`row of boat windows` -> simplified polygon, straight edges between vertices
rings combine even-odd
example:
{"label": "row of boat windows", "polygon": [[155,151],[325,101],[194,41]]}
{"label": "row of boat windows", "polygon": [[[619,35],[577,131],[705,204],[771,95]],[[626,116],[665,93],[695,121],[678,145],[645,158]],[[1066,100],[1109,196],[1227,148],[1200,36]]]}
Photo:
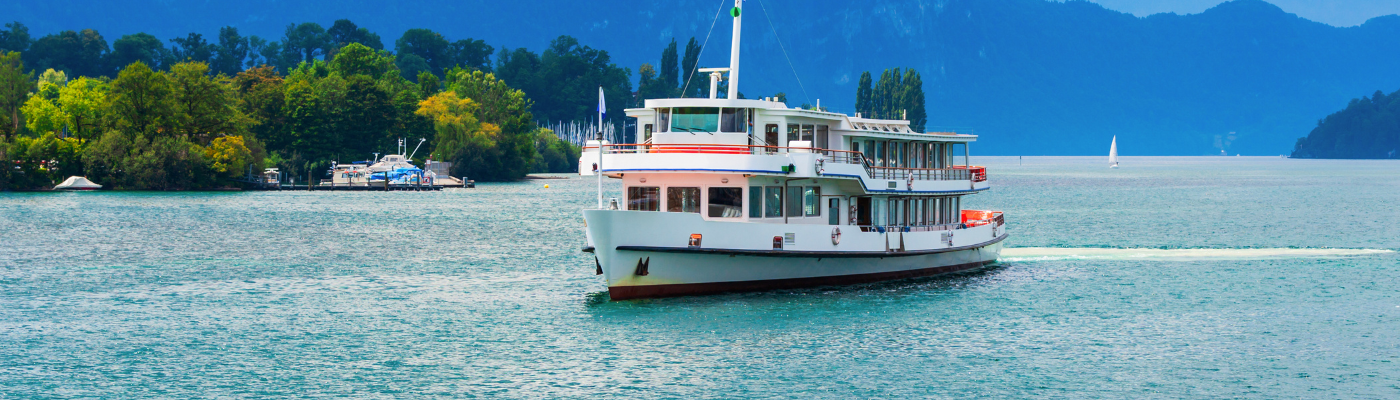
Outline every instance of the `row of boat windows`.
{"label": "row of boat windows", "polygon": [[851,144],[851,150],[860,153],[878,167],[909,168],[947,168],[952,157],[954,143],[937,143],[868,139],[852,139]]}
{"label": "row of boat windows", "polygon": [[873,223],[856,223],[859,225],[920,226],[953,224],[961,222],[960,211],[960,197],[919,197],[917,198],[897,198],[887,200],[883,213],[879,208],[871,207],[871,218]]}
{"label": "row of boat windows", "polygon": [[[816,186],[751,186],[749,192],[749,218],[821,217],[820,200],[820,187]],[[743,216],[744,199],[742,187],[708,187],[706,192],[708,201],[705,208],[708,216],[714,218],[738,218]],[[665,208],[667,212],[700,213],[702,209],[700,187],[666,187],[665,192]],[[638,211],[660,211],[662,207],[662,188],[654,186],[633,186],[627,188],[627,209]]]}
{"label": "row of boat windows", "polygon": [[[960,197],[907,197],[878,199],[870,197],[856,197],[849,224],[865,226],[928,226],[960,223]],[[749,204],[748,215],[749,219],[816,217],[823,216],[821,188],[817,186],[750,186],[747,198]],[[702,204],[702,189],[698,187],[665,187],[664,211],[682,213],[701,213],[703,209],[710,218],[738,218],[743,216],[744,198],[742,187],[704,187],[707,202]],[[627,209],[637,211],[661,211],[663,207],[662,188],[655,186],[633,186],[627,188]],[[839,225],[843,198],[827,198],[826,214],[830,225]]]}
{"label": "row of boat windows", "polygon": [[[749,110],[744,108],[690,107],[678,107],[674,108],[657,108],[658,122],[662,132],[716,132],[739,133],[747,132]],[[650,132],[646,132],[649,137]]]}

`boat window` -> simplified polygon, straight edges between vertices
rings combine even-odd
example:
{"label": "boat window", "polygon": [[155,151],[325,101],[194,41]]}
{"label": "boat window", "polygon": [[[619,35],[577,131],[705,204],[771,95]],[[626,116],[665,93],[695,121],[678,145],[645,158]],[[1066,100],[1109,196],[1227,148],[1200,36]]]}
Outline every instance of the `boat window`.
{"label": "boat window", "polygon": [[749,218],[763,218],[763,186],[749,186],[749,212],[748,214]]}
{"label": "boat window", "polygon": [[814,125],[802,125],[802,140],[805,141],[812,142],[815,146],[814,138],[814,134],[815,130]]}
{"label": "boat window", "polygon": [[872,225],[872,217],[871,213],[872,209],[871,197],[860,197],[856,199],[856,224],[864,226]]}
{"label": "boat window", "polygon": [[783,216],[782,210],[783,202],[783,188],[778,186],[765,187],[764,203],[763,201],[764,211],[764,216],[770,218]]}
{"label": "boat window", "polygon": [[653,124],[644,124],[644,135],[642,139],[643,142],[649,141],[652,136],[654,127]]}
{"label": "boat window", "polygon": [[911,202],[911,225],[919,225],[917,226],[925,225],[923,209],[924,200],[920,199],[913,199]]}
{"label": "boat window", "polygon": [[787,191],[786,212],[789,217],[801,217],[804,215],[803,208],[803,199],[804,191],[802,186],[790,186]]}
{"label": "boat window", "polygon": [[673,109],[671,117],[671,131],[676,132],[714,132],[718,131],[719,119],[719,109],[712,107],[680,107]]}
{"label": "boat window", "polygon": [[743,203],[742,188],[738,187],[729,188],[727,187],[712,187],[708,189],[708,199],[709,203],[708,212],[709,217],[722,218],[737,218],[742,216],[742,209]]}
{"label": "boat window", "polygon": [[660,108],[656,110],[658,118],[657,123],[660,129],[660,132],[669,132],[670,120],[671,114],[669,108]]}
{"label": "boat window", "polygon": [[720,126],[720,131],[725,132],[738,133],[747,132],[747,109],[737,108],[724,108],[721,113]]}
{"label": "boat window", "polygon": [[898,199],[891,199],[888,201],[889,215],[889,221],[888,225],[894,225],[896,226],[904,224],[903,215],[902,201]]}
{"label": "boat window", "polygon": [[855,152],[861,152],[861,148],[860,141],[854,140],[851,141],[851,146],[849,150]]}
{"label": "boat window", "polygon": [[693,187],[669,187],[667,190],[667,212],[675,212],[700,213],[700,193],[699,188]]}
{"label": "boat window", "polygon": [[627,209],[639,211],[660,211],[659,187],[628,187],[628,202]]}
{"label": "boat window", "polygon": [[[800,136],[800,125],[796,124],[788,124],[787,127],[787,138],[788,142],[797,141],[802,140]],[[786,145],[791,147],[791,144]]]}
{"label": "boat window", "polygon": [[828,219],[829,225],[840,225],[840,199],[836,198],[832,198],[828,200]]}
{"label": "boat window", "polygon": [[775,147],[779,145],[779,129],[777,124],[766,124],[765,127],[765,134],[763,139],[766,146]]}
{"label": "boat window", "polygon": [[814,186],[804,188],[803,201],[804,215],[809,217],[820,216],[820,187]]}
{"label": "boat window", "polygon": [[886,166],[886,141],[877,141],[875,155],[876,165],[881,167]]}
{"label": "boat window", "polygon": [[880,199],[872,199],[871,204],[871,217],[872,225],[885,225],[884,211],[883,210],[888,203],[885,201],[880,201]]}
{"label": "boat window", "polygon": [[818,125],[815,138],[816,142],[813,146],[817,148],[829,149],[829,131],[827,125]]}

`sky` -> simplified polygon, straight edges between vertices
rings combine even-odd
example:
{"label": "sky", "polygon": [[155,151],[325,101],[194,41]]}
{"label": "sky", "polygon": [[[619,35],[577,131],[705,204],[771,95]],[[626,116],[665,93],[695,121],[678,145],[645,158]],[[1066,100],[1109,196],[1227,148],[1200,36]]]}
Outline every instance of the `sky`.
{"label": "sky", "polygon": [[[1400,14],[1400,0],[1265,0],[1289,12],[1303,18],[1340,27],[1357,26],[1374,17],[1393,14]],[[1180,14],[1190,14],[1199,13],[1217,5],[1225,0],[1089,0],[1113,10],[1129,13],[1140,17],[1158,13],[1173,12]]]}

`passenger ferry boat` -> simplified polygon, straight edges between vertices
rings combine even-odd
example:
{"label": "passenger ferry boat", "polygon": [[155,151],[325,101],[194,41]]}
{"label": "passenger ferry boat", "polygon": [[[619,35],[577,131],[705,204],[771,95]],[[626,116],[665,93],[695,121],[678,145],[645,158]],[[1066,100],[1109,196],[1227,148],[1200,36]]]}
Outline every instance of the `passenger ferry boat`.
{"label": "passenger ferry boat", "polygon": [[[943,274],[983,267],[995,261],[1007,236],[1001,212],[962,210],[960,198],[989,189],[985,168],[968,165],[968,146],[977,136],[950,132],[914,132],[908,121],[875,119],[789,107],[772,99],[737,99],[740,19],[741,0],[735,2],[730,68],[710,69],[711,97],[647,100],[642,108],[625,110],[637,123],[641,143],[623,144],[589,141],[578,164],[581,176],[600,174],[621,180],[625,197],[603,207],[600,194],[599,209],[584,210],[588,246],[614,300],[857,283]],[[727,72],[728,98],[718,98],[714,89]]]}

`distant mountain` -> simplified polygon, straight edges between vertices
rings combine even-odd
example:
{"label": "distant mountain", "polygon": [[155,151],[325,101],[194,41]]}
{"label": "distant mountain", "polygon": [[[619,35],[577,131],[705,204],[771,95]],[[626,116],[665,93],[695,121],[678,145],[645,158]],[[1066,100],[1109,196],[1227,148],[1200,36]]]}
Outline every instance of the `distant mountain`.
{"label": "distant mountain", "polygon": [[1369,98],[1364,97],[1352,100],[1345,109],[1324,118],[1308,136],[1297,141],[1292,157],[1297,158],[1368,159],[1391,159],[1400,158],[1400,90],[1388,95],[1378,91]]}
{"label": "distant mountain", "polygon": [[[835,111],[852,112],[859,73],[911,66],[924,76],[930,126],[970,127],[983,137],[973,148],[977,154],[1101,154],[1112,135],[1118,135],[1123,155],[1284,154],[1315,122],[1357,94],[1400,85],[1400,16],[1377,17],[1360,26],[1341,28],[1305,20],[1260,0],[1235,0],[1193,15],[1162,14],[1139,18],[1083,1],[989,0],[746,1],[742,91],[751,98],[785,92],[793,105],[817,101]],[[75,0],[68,2],[14,1],[0,6],[0,15],[29,24],[35,37],[65,29],[97,28],[110,42],[123,34],[145,31],[165,40],[195,31],[213,38],[219,26],[236,25],[242,33],[277,39],[288,23],[312,21],[326,25],[345,17],[381,35],[388,46],[408,28],[429,28],[454,39],[479,38],[497,47],[528,47],[537,51],[560,34],[572,35],[588,46],[609,51],[614,62],[636,71],[641,62],[656,63],[670,38],[709,37],[700,65],[727,66],[730,25],[721,2],[693,0],[653,2],[429,0],[407,3],[384,0],[205,2]]]}

